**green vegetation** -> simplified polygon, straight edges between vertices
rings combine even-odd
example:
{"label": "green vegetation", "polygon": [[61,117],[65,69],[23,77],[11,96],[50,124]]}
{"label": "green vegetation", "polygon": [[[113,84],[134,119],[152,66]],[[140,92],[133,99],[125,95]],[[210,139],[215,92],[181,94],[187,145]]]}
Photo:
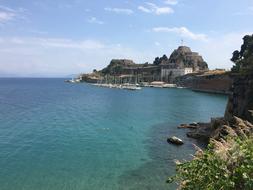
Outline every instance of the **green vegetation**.
{"label": "green vegetation", "polygon": [[124,67],[130,67],[135,64],[132,60],[124,59],[112,59],[109,65],[105,68],[101,70],[101,73],[104,75],[118,75],[122,74],[123,70],[124,72]]}
{"label": "green vegetation", "polygon": [[159,65],[163,63],[165,63],[169,60],[168,57],[164,54],[163,56],[159,58],[160,57],[156,57],[154,61],[153,62],[154,65]]}
{"label": "green vegetation", "polygon": [[[228,135],[225,140],[221,138],[219,141],[213,140],[212,139],[207,149],[203,151],[199,149],[193,159],[194,160],[183,162],[184,163],[177,162],[176,170],[177,172],[175,176],[170,177],[167,181],[169,183],[175,182],[179,184],[180,189],[185,190],[253,190],[253,133],[248,136],[242,132],[241,137],[231,137]],[[253,35],[246,35],[243,39],[243,44],[240,51],[237,50],[233,52],[232,60],[235,64],[232,69],[232,73],[236,73],[240,76],[248,76],[252,77],[253,71]],[[243,109],[248,110],[249,105],[243,105]],[[246,88],[251,87],[249,84]]]}
{"label": "green vegetation", "polygon": [[123,63],[121,61],[117,60],[112,60],[108,66],[101,71],[102,73],[102,74],[106,75],[107,74],[112,75],[116,75],[121,73],[123,69]]}
{"label": "green vegetation", "polygon": [[233,56],[231,59],[231,61],[235,63],[235,64],[232,69],[232,72],[238,72],[242,73],[246,71],[248,71],[252,72],[253,68],[253,35],[245,35],[243,39],[243,43],[241,47],[241,51],[237,50],[233,52]]}
{"label": "green vegetation", "polygon": [[177,174],[174,176],[169,178],[167,182],[170,183],[175,182],[179,182],[181,190],[228,190],[235,189],[252,190],[253,188],[253,138],[251,137],[242,140],[240,139],[234,139],[230,138],[229,140],[221,142],[216,141],[212,141],[209,146],[207,150],[203,151],[199,150],[193,160],[187,162],[181,163],[177,162]]}

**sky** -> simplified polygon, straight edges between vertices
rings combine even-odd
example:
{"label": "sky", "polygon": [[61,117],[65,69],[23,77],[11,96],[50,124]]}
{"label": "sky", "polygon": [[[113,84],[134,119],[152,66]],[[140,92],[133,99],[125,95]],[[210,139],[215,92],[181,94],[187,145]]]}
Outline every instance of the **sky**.
{"label": "sky", "polygon": [[154,58],[165,54],[169,56],[183,41],[183,45],[189,46],[192,50],[200,53],[208,64],[210,69],[221,68],[229,69],[232,65],[230,59],[233,51],[239,49],[244,35],[253,33],[253,0],[158,0],[121,0],[31,0],[0,0],[0,77],[10,76],[29,77],[62,77],[74,74],[90,72],[94,69],[100,69],[108,65],[111,59],[116,58],[133,59],[135,63],[153,62]]}

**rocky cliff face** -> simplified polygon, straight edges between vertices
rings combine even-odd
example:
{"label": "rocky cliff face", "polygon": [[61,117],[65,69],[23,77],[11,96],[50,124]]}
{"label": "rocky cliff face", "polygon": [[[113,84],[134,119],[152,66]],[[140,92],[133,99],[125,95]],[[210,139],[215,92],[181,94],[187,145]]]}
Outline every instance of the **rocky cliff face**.
{"label": "rocky cliff face", "polygon": [[229,98],[229,99],[225,115],[225,119],[229,121],[233,116],[239,117],[245,120],[249,121],[253,123],[253,35],[247,35],[243,37],[243,43],[240,50],[241,51],[237,50],[233,52],[233,57],[230,59],[236,64],[232,67],[234,81],[232,89],[233,93]]}
{"label": "rocky cliff face", "polygon": [[233,76],[233,85],[231,89],[231,93],[229,97],[225,114],[223,118],[213,118],[210,123],[198,123],[197,127],[186,134],[189,137],[207,140],[211,138],[218,140],[223,139],[228,135],[232,137],[240,136],[249,135],[253,133],[253,73],[245,75],[239,74]]}
{"label": "rocky cliff face", "polygon": [[113,75],[121,73],[123,69],[123,67],[128,66],[134,65],[135,64],[132,60],[124,59],[112,59],[109,65],[101,71],[104,74],[111,74]]}
{"label": "rocky cliff face", "polygon": [[234,80],[232,88],[232,92],[233,92],[229,97],[229,98],[225,114],[225,119],[229,121],[234,116],[239,117],[252,123],[253,123],[253,73],[252,75],[248,74],[250,75],[243,75],[233,76]]}
{"label": "rocky cliff face", "polygon": [[193,69],[193,71],[203,71],[208,70],[208,66],[207,64],[201,56],[197,53],[196,52],[192,52],[190,48],[185,46],[179,46],[178,49],[174,50],[170,57],[168,61],[170,63],[174,63],[180,67],[192,67]]}

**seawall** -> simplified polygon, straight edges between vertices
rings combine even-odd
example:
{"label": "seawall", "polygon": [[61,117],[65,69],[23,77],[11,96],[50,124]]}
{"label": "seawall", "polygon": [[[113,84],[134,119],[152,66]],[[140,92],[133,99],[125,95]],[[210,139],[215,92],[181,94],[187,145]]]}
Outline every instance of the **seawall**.
{"label": "seawall", "polygon": [[212,74],[208,73],[196,74],[190,74],[176,78],[176,85],[181,86],[189,88],[195,91],[198,91],[211,93],[230,94],[231,94],[231,89],[233,82],[233,81],[228,72],[225,72],[221,74]]}

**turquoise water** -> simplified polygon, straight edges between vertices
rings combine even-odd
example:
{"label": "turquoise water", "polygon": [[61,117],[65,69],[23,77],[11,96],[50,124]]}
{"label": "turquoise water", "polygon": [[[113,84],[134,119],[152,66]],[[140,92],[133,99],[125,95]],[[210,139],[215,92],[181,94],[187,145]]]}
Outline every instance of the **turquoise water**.
{"label": "turquoise water", "polygon": [[[190,158],[190,154],[194,153],[192,143],[199,144],[195,140],[186,138],[185,131],[175,127],[181,123],[197,121],[209,121],[209,117],[222,116],[224,112],[227,98],[226,96],[195,92],[185,89],[160,89],[146,88],[140,91],[128,91],[116,89],[99,88],[88,84],[65,84],[62,79],[0,79],[0,190],[115,190],[145,190],[152,190],[175,189],[175,185],[169,185],[165,183],[167,176],[174,174],[174,159]],[[166,137],[176,135],[185,141],[184,145],[179,147],[167,144]]]}

